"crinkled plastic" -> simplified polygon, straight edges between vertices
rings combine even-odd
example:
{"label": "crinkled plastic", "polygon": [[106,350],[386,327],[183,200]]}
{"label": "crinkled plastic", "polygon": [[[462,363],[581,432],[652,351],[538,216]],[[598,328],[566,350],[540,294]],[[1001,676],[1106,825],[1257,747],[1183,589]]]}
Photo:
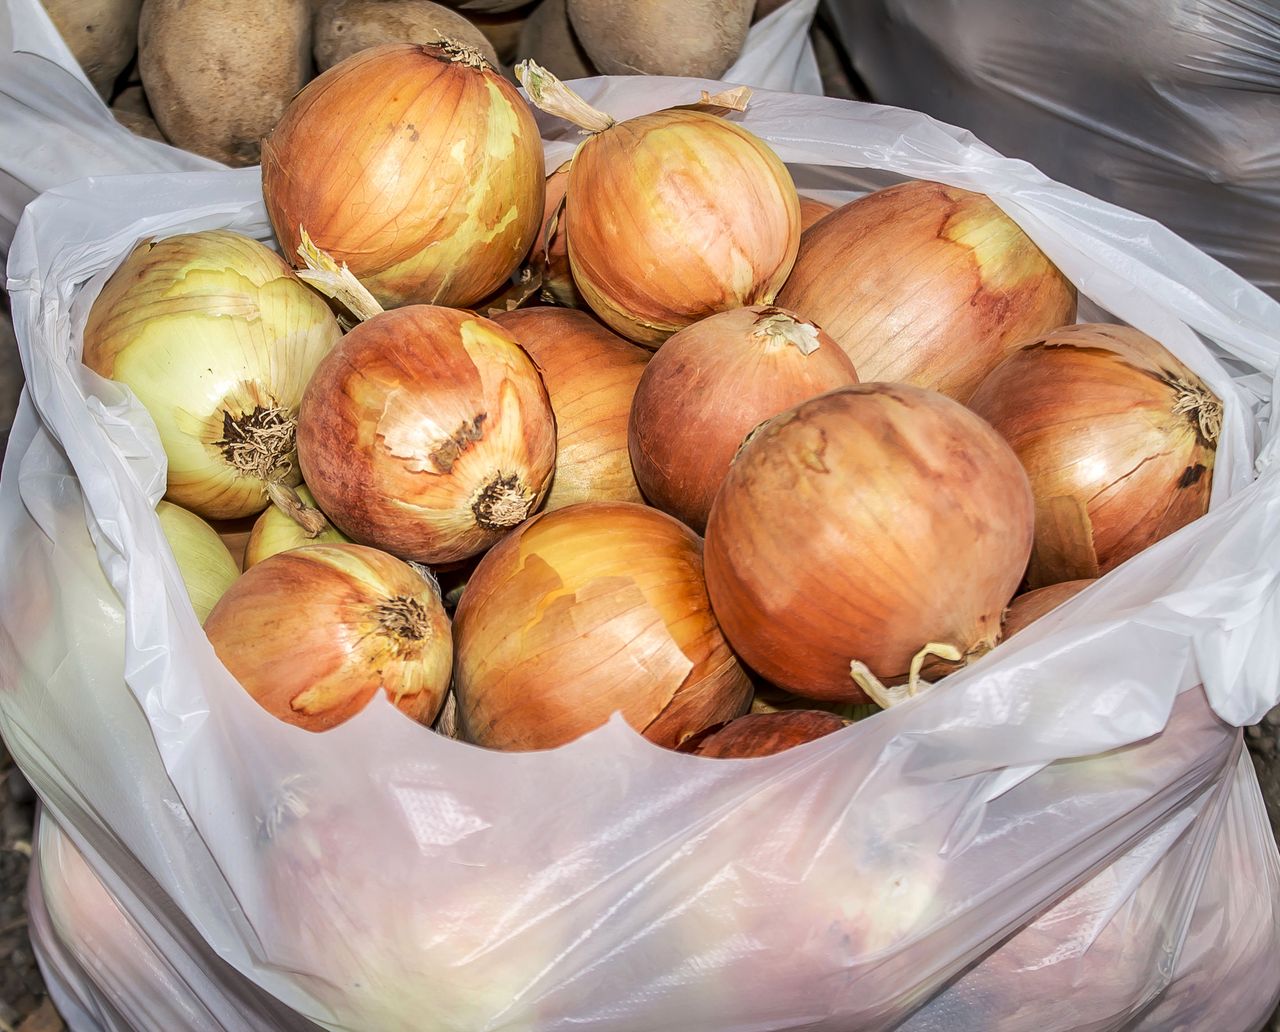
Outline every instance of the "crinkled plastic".
{"label": "crinkled plastic", "polygon": [[[97,289],[139,238],[218,226],[269,238],[256,169],[100,177],[52,189],[29,205],[15,236],[7,273],[28,384],[0,482],[0,729],[45,805],[124,913],[164,960],[166,989],[92,969],[50,915],[50,944],[77,961],[80,1032],[117,1013],[134,1028],[171,1031],[175,977],[195,993],[193,1009],[221,1027],[386,1030],[873,1030],[894,1028],[1115,1029],[1169,1007],[1172,1021],[1226,1012],[1227,977],[1249,976],[1248,1006],[1273,1002],[1280,975],[1259,958],[1276,949],[1274,916],[1255,893],[1275,894],[1276,849],[1258,816],[1257,785],[1241,772],[1240,724],[1257,719],[1280,697],[1277,587],[1280,583],[1280,482],[1270,401],[1280,360],[1280,305],[1159,225],[1061,185],[920,114],[760,90],[741,121],[770,141],[806,188],[842,191],[883,175],[929,178],[987,193],[1029,232],[1099,310],[1151,332],[1216,389],[1227,404],[1211,513],[1133,560],[992,654],[909,703],[777,757],[729,762],[672,754],[643,741],[619,719],[555,752],[500,755],[441,738],[405,719],[380,697],[342,728],[314,736],[271,719],[229,678],[201,633],[152,507],[164,489],[163,455],[150,420],[127,391],[80,366],[80,332]],[[621,117],[692,99],[715,82],[618,78],[583,81],[586,100]],[[574,133],[543,119],[549,163],[569,156]],[[1034,970],[1044,1007],[1028,1010],[1017,980]],[[1061,1000],[1079,985],[1102,987],[1074,1013]]]}
{"label": "crinkled plastic", "polygon": [[1051,176],[1159,220],[1280,299],[1280,6],[1270,0],[1082,0],[1028,5],[1024,0],[830,0],[826,10],[854,64],[876,101],[917,109],[966,128],[1000,151],[1030,160]]}

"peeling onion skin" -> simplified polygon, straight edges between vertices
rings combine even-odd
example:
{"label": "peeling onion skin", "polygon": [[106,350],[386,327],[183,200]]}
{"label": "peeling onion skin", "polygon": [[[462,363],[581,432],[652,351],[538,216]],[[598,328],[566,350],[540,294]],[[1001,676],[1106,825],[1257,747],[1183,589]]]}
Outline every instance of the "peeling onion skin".
{"label": "peeling onion skin", "polygon": [[[830,337],[779,307],[760,305],[712,315],[673,335],[653,357],[640,380],[630,411],[629,442],[632,469],[649,502],[702,533],[715,495],[742,441],[759,423],[827,390],[859,382],[852,362]],[[808,354],[784,336],[790,332],[806,346],[817,346]]]}
{"label": "peeling onion skin", "polygon": [[1154,339],[1132,328],[1105,324],[1067,325],[1025,345],[989,376],[970,401],[971,408],[990,422],[1008,441],[1028,471],[1036,501],[1036,540],[1026,578],[1033,588],[1070,580],[1098,577],[1207,512],[1222,404],[1197,377]]}
{"label": "peeling onion skin", "polygon": [[912,658],[928,643],[948,643],[967,655],[986,651],[998,641],[1002,616],[1023,575],[1032,540],[1033,501],[1026,476],[1012,451],[988,424],[945,396],[906,385],[874,383],[841,388],[810,400],[769,421],[742,447],[713,503],[706,539],[706,576],[713,607],[727,638],[744,662],[768,680],[799,696],[858,703],[867,698],[850,676],[850,662],[860,660],[883,682],[905,681]]}
{"label": "peeling onion skin", "polygon": [[1032,590],[1016,597],[1009,606],[1004,619],[1003,638],[1007,640],[1066,602],[1095,582],[1092,578],[1062,582]]}
{"label": "peeling onion skin", "polygon": [[906,382],[966,401],[984,377],[1020,343],[1075,319],[1077,294],[1074,287],[1009,217],[985,196],[931,182],[913,181],[872,193],[836,210],[806,231],[791,275],[776,301],[821,326],[845,348],[864,381]]}
{"label": "peeling onion skin", "polygon": [[402,558],[432,564],[457,562],[484,551],[536,510],[547,492],[555,462],[555,422],[547,392],[532,361],[500,325],[468,312],[433,306],[411,306],[379,314],[352,329],[317,369],[303,397],[298,426],[299,461],[309,489],[330,522],[354,541],[379,547]]}
{"label": "peeling onion skin", "polygon": [[712,758],[746,758],[772,755],[815,740],[842,729],[847,723],[837,715],[822,710],[791,710],[783,712],[745,715],[702,733],[684,742],[679,751]]}
{"label": "peeling onion skin", "polygon": [[670,109],[620,122],[584,141],[575,153],[570,171],[565,214],[568,249],[574,282],[594,312],[616,332],[654,350],[674,332],[715,312],[774,300],[795,261],[800,235],[799,199],[787,168],[766,143],[732,121],[703,111]]}
{"label": "peeling onion skin", "polygon": [[705,728],[747,712],[752,687],[716,624],[704,587],[701,540],[681,523],[651,508],[632,503],[582,503],[535,517],[501,542],[480,561],[456,610],[454,687],[463,737],[476,744],[503,750],[547,749],[562,745],[605,723],[615,710],[651,742],[671,748]]}
{"label": "peeling onion skin", "polygon": [[493,318],[526,350],[541,373],[556,418],[557,434],[555,471],[544,506],[546,512],[584,501],[644,501],[633,473],[627,446],[627,424],[633,396],[651,353],[615,335],[587,313],[563,309],[533,307],[498,314]]}
{"label": "peeling onion skin", "polygon": [[223,596],[203,626],[221,662],[262,707],[277,718],[314,732],[329,730],[361,712],[380,687],[400,710],[424,725],[434,721],[448,689],[453,647],[448,620],[433,587],[410,566],[379,550],[348,544],[308,545],[264,559],[243,574]]}
{"label": "peeling onion skin", "polygon": [[263,190],[268,213],[284,253],[294,261],[303,226],[319,248],[349,267],[385,308],[420,303],[466,307],[498,291],[530,250],[543,209],[544,173],[540,134],[524,98],[496,70],[453,59],[436,44],[387,44],[360,52],[321,74],[299,93],[262,147]]}

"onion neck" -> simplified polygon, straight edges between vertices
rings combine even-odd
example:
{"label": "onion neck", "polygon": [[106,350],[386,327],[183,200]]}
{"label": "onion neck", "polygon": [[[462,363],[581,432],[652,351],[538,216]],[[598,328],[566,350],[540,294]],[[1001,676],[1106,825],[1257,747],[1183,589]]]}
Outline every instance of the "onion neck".
{"label": "onion neck", "polygon": [[776,351],[792,345],[807,357],[819,348],[819,332],[814,324],[798,320],[782,309],[770,306],[763,309],[757,316],[751,336],[762,343],[766,351]]}
{"label": "onion neck", "polygon": [[266,486],[267,494],[274,505],[300,527],[308,538],[315,538],[328,528],[328,523],[323,513],[317,508],[307,505],[292,487],[278,480],[268,480]]}
{"label": "onion neck", "polygon": [[1221,431],[1223,412],[1222,404],[1209,390],[1199,383],[1192,383],[1176,378],[1170,382],[1177,395],[1172,410],[1174,415],[1185,415],[1195,428],[1199,436],[1210,446],[1215,448]]}
{"label": "onion neck", "polygon": [[587,134],[597,134],[615,126],[615,120],[610,116],[592,107],[553,74],[533,60],[529,59],[516,65],[515,73],[522,86],[526,89],[532,102],[542,111],[575,124]]}
{"label": "onion neck", "polygon": [[300,242],[296,252],[305,264],[305,268],[298,271],[298,277],[325,296],[338,301],[361,322],[384,312],[383,307],[350,271],[345,262],[340,265],[326,252],[316,245],[304,227],[299,225]]}
{"label": "onion neck", "polygon": [[526,519],[535,502],[535,495],[523,483],[518,475],[498,473],[494,475],[476,495],[471,506],[477,525],[487,530],[502,531],[518,525]]}
{"label": "onion neck", "polygon": [[[911,660],[907,681],[904,685],[887,686],[861,661],[855,660],[850,663],[850,675],[853,680],[871,700],[885,710],[917,695],[931,684],[921,679],[921,671],[925,660],[932,655],[951,662],[963,662],[972,657],[973,653],[966,655],[955,646],[948,643],[930,642],[917,652]],[[989,650],[982,647],[981,652]]]}

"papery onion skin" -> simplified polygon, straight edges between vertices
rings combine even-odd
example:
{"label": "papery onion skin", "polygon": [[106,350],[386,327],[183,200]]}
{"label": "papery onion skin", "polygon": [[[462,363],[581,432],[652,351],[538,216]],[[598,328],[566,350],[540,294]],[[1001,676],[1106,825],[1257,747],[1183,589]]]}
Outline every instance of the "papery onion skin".
{"label": "papery onion skin", "polygon": [[763,141],[735,123],[703,111],[671,109],[621,122],[581,143],[570,169],[565,218],[571,269],[577,287],[594,312],[616,332],[655,350],[670,334],[712,313],[773,300],[791,271],[800,241],[799,199],[786,166]]}
{"label": "papery onion skin", "polygon": [[[284,551],[310,544],[350,542],[349,538],[326,521],[325,529],[312,536],[296,521],[273,503],[262,513],[254,524],[245,547],[244,568],[248,569],[265,559]],[[307,506],[316,507],[315,499],[305,485],[300,484],[295,490],[301,501]]]}
{"label": "papery onion skin", "polygon": [[501,326],[471,313],[434,306],[412,306],[379,314],[355,327],[315,372],[303,398],[298,429],[299,460],[307,486],[330,521],[354,541],[379,547],[400,557],[431,564],[457,561],[482,552],[537,509],[548,489],[555,462],[555,422],[547,392],[532,361]]}
{"label": "papery onion skin", "polygon": [[1064,603],[1094,583],[1094,579],[1081,579],[1063,582],[1032,590],[1015,597],[1008,608],[1003,623],[1003,639],[1007,640]]}
{"label": "papery onion skin", "polygon": [[205,623],[205,631],[221,661],[258,703],[277,718],[317,733],[338,726],[362,710],[380,688],[401,711],[424,725],[434,721],[448,688],[452,653],[451,627],[433,587],[412,567],[383,552],[353,544],[308,545],[272,556],[245,572],[219,602]]}
{"label": "papery onion skin", "polygon": [[94,372],[127,385],[152,416],[165,449],[168,475],[166,498],[208,519],[230,519],[257,513],[267,505],[267,480],[298,483],[293,437],[298,406],[309,376],[341,336],[340,326],[325,302],[299,279],[277,255],[250,238],[219,229],[140,243],[110,278],[93,304],[85,327],[83,362]]}
{"label": "papery onion skin", "polygon": [[776,306],[758,305],[712,315],[674,334],[652,358],[635,393],[629,420],[629,450],[636,478],[648,501],[702,533],[714,496],[744,438],[757,424],[818,394],[858,382],[856,369],[840,347],[817,327]]}
{"label": "papery onion skin", "polygon": [[822,326],[847,352],[864,380],[905,382],[941,392],[964,403],[989,372],[1023,341],[1075,319],[1076,289],[1013,221],[985,196],[931,182],[913,181],[872,193],[833,212],[805,233],[793,271],[777,302]]}
{"label": "papery onion skin", "polygon": [[801,229],[802,234],[828,214],[835,210],[833,205],[804,196],[800,196],[799,200],[800,206]]}
{"label": "papery onion skin", "polygon": [[847,723],[835,714],[819,710],[791,710],[777,713],[753,713],[736,718],[717,728],[709,729],[688,740],[681,747],[679,751],[712,758],[746,758],[772,755],[815,740],[842,729]]}
{"label": "papery onion skin", "polygon": [[193,608],[202,624],[216,603],[240,575],[240,570],[233,556],[214,528],[192,512],[161,499],[156,510],[158,519],[172,550]]}
{"label": "papery onion skin", "polygon": [[493,320],[506,329],[529,354],[541,373],[556,419],[557,436],[555,472],[544,506],[546,512],[583,501],[643,501],[633,473],[627,447],[627,425],[632,397],[651,354],[614,334],[587,313],[553,308],[526,308],[496,315]]}
{"label": "papery onion skin", "polygon": [[1026,476],[1012,451],[990,426],[945,396],[906,385],[874,383],[836,389],[777,416],[754,434],[734,461],[712,507],[706,538],[706,576],[713,607],[728,639],[743,660],[772,683],[804,697],[859,702],[867,697],[850,677],[850,662],[861,661],[883,682],[905,680],[913,657],[928,643],[950,644],[964,654],[982,653],[998,640],[1001,618],[1022,577],[1031,544],[1033,504]]}
{"label": "papery onion skin", "polygon": [[540,136],[530,110],[516,89],[474,52],[444,44],[388,44],[362,51],[319,76],[298,94],[262,148],[263,190],[270,218],[285,255],[295,256],[303,226],[319,248],[349,268],[386,308],[421,302],[455,307],[474,305],[500,288],[530,250],[543,209],[544,171]]}
{"label": "papery onion skin", "polygon": [[482,559],[463,594],[455,616],[455,689],[464,738],[498,750],[553,749],[603,724],[615,710],[650,741],[673,748],[700,730],[744,713],[750,704],[751,686],[719,630],[705,593],[700,538],[671,517],[635,503],[583,503],[537,516],[496,546]]}
{"label": "papery onion skin", "polygon": [[970,401],[970,407],[986,419],[1007,439],[1028,471],[1036,501],[1036,538],[1027,577],[1030,587],[1099,576],[1207,512],[1222,405],[1201,380],[1152,338],[1132,328],[1103,323],[1063,327],[1026,344],[990,375]]}
{"label": "papery onion skin", "polygon": [[586,303],[573,280],[569,259],[563,203],[568,185],[570,162],[565,162],[547,177],[543,220],[533,247],[533,264],[542,270],[541,297],[548,302],[572,308],[587,308]]}

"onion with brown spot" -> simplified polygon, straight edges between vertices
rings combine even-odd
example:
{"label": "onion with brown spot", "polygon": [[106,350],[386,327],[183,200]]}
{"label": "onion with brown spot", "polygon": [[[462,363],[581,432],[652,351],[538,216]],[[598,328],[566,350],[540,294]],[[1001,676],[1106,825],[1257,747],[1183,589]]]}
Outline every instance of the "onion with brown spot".
{"label": "onion with brown spot", "polygon": [[1106,323],[1063,327],[1023,346],[998,367],[974,394],[969,407],[991,422],[1008,441],[1028,471],[1036,501],[1036,537],[1027,579],[1032,587],[1102,575],[1207,512],[1223,406],[1206,385],[1159,343],[1136,329]]}
{"label": "onion with brown spot", "polygon": [[965,401],[981,381],[1013,348],[1030,338],[1074,320],[1077,291],[1012,220],[985,196],[931,182],[914,181],[879,191],[837,209],[805,233],[792,274],[778,296],[778,303],[821,325],[846,350],[864,380],[907,382]]}
{"label": "onion with brown spot", "polygon": [[473,49],[446,40],[439,44],[389,44],[362,51],[323,73],[298,94],[262,148],[263,192],[271,221],[285,254],[293,259],[305,228],[318,247],[349,268],[386,308],[417,302],[468,307],[497,291],[525,257],[536,234],[543,206],[544,174],[541,141],[532,115],[520,94]]}
{"label": "onion with brown spot", "polygon": [[432,585],[408,565],[378,550],[350,544],[308,545],[267,558],[243,574],[220,599],[203,626],[220,660],[255,700],[276,717],[310,731],[323,731],[345,722],[364,708],[380,688],[399,709],[423,724],[433,722],[448,688],[453,649],[448,620]]}
{"label": "onion with brown spot", "polygon": [[546,390],[532,361],[501,326],[471,313],[433,306],[412,306],[376,315],[352,329],[316,371],[303,397],[298,426],[299,461],[308,487],[331,522],[356,542],[374,545],[403,558],[432,564],[458,561],[483,551],[535,511],[547,492],[555,461],[555,421]]}
{"label": "onion with brown spot", "polygon": [[703,577],[701,540],[683,525],[654,509],[631,503],[583,503],[538,516],[515,531],[480,560],[456,611],[454,688],[464,738],[495,749],[520,750],[554,748],[604,724],[616,710],[639,732],[655,743],[673,748],[702,729],[744,713],[750,704],[751,685],[724,639],[711,611]]}
{"label": "onion with brown spot", "polygon": [[698,532],[703,532],[716,493],[745,437],[759,423],[812,397],[859,381],[852,363],[835,342],[817,327],[778,307],[761,305],[715,314],[674,334],[654,356],[641,378],[630,410],[629,443],[631,462],[641,489],[652,504],[682,520]]}
{"label": "onion with brown spot", "polygon": [[583,501],[643,501],[627,450],[627,427],[632,398],[651,353],[613,334],[587,313],[554,308],[524,308],[493,317],[530,354],[542,375],[556,420],[556,468],[544,506],[548,511]]}
{"label": "onion with brown spot", "polygon": [[744,661],[768,680],[796,694],[819,699],[862,701],[867,695],[851,678],[851,662],[863,662],[882,682],[904,681],[927,645],[949,646],[960,656],[979,654],[996,644],[1004,610],[1020,582],[1031,547],[1033,504],[1028,480],[1011,449],[987,423],[945,396],[906,385],[877,383],[844,387],[810,400],[769,421],[742,447],[713,503],[706,538],[706,576],[713,607],[727,638]]}

